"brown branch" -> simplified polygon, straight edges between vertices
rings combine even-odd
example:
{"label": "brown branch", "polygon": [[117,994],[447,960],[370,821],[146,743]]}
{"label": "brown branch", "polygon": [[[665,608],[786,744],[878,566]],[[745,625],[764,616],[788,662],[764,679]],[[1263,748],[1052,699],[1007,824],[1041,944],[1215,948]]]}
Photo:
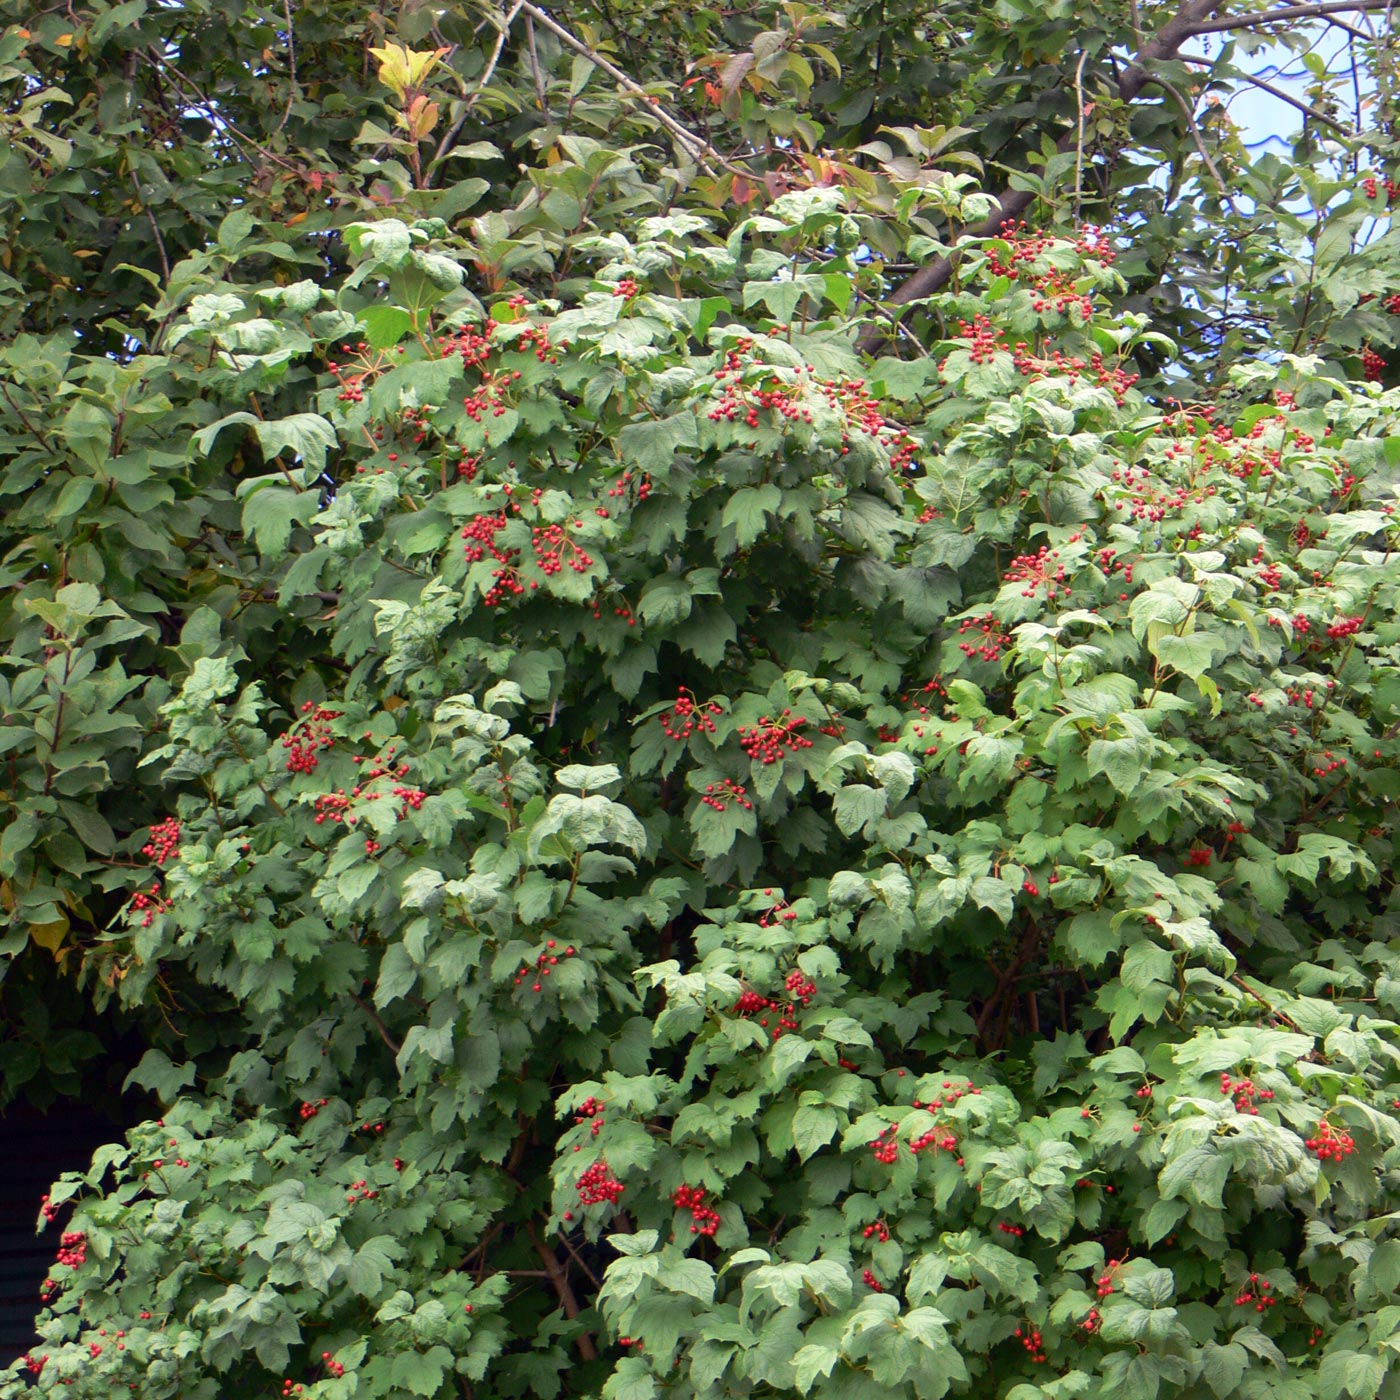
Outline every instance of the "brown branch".
{"label": "brown branch", "polygon": [[378,1015],[369,1004],[364,1001],[356,994],[352,992],[350,995],[352,1000],[368,1015],[375,1025],[387,1047],[397,1056],[402,1048],[389,1033]]}
{"label": "brown branch", "polygon": [[12,398],[8,384],[0,383],[0,393],[23,425],[39,442],[47,450],[53,450],[48,439],[42,430],[32,422],[22,407]]}
{"label": "brown branch", "polygon": [[[1136,61],[1119,74],[1118,96],[1125,103],[1134,102],[1151,80],[1147,64],[1173,59],[1184,41],[1201,31],[1201,27],[1225,0],[1186,0],[1177,15],[1165,24],[1140,51]],[[954,265],[950,258],[939,256],[906,279],[886,299],[887,304],[901,306],[925,298],[945,285],[953,275]],[[999,233],[1004,222],[1017,220],[1037,198],[1035,192],[1007,187],[997,196],[992,210],[983,221],[964,230],[964,236],[975,239],[992,237]],[[861,335],[857,347],[870,352],[884,340],[884,331],[879,327],[870,327]],[[1077,124],[1057,142],[1056,151],[1062,154],[1075,150]]]}
{"label": "brown branch", "polygon": [[601,1282],[597,1276],[584,1260],[577,1252],[568,1238],[561,1234],[560,1241],[570,1256],[588,1278],[595,1288],[601,1287]]}
{"label": "brown branch", "polygon": [[526,41],[532,76],[541,113],[549,121],[549,114],[546,85],[539,59],[533,18],[527,15],[525,23]]}
{"label": "brown branch", "polygon": [[1211,174],[1225,202],[1235,215],[1239,213],[1221,173],[1210,155],[1202,137],[1191,106],[1180,92],[1164,78],[1157,76],[1152,81],[1166,91],[1174,100],[1185,116],[1194,145]]}
{"label": "brown branch", "polygon": [[286,126],[291,114],[297,91],[297,70],[296,51],[291,0],[283,0],[285,20],[287,27],[287,42],[289,65],[289,88],[286,104],[276,130],[280,131]]}
{"label": "brown branch", "polygon": [[430,162],[426,187],[431,187],[437,167],[453,147],[473,108],[494,75],[512,24],[521,7],[518,1],[500,21],[496,40],[485,69],[475,88],[467,98],[462,112],[442,138]]}
{"label": "brown branch", "polygon": [[647,104],[647,108],[661,125],[675,136],[692,160],[703,169],[713,174],[706,156],[727,168],[734,168],[708,141],[690,130],[668,114],[640,84],[566,29],[546,11],[528,0],[522,0],[521,7],[528,17],[555,35],[562,43],[582,55],[616,81],[626,90],[643,99]]}
{"label": "brown branch", "polygon": [[133,169],[130,173],[131,182],[139,204],[149,223],[153,233],[166,284],[169,284],[171,277],[171,268],[166,248],[159,226],[149,205],[142,194],[136,173]]}
{"label": "brown branch", "polygon": [[1023,932],[1020,944],[1013,960],[1001,971],[988,959],[988,964],[997,979],[997,984],[977,1017],[975,1033],[980,1043],[984,1041],[994,1013],[1001,1011],[1001,1027],[998,1033],[998,1045],[1003,1041],[1011,1004],[1015,994],[1015,987],[1024,970],[1034,957],[1040,946],[1040,927],[1033,920]]}
{"label": "brown branch", "polygon": [[[1357,134],[1319,109],[1297,98],[1266,80],[1245,72],[1231,72],[1230,81],[1240,80],[1267,92],[1304,114],[1334,130],[1347,139],[1356,139]],[[1184,62],[1213,67],[1216,61],[1201,55],[1182,53],[1177,56]]]}
{"label": "brown branch", "polygon": [[1281,1022],[1291,1027],[1295,1031],[1306,1034],[1294,1019],[1276,1007],[1258,992],[1250,986],[1237,974],[1230,974],[1227,981],[1238,987],[1262,1005],[1269,1014]]}
{"label": "brown branch", "polygon": [[1383,11],[1390,8],[1395,0],[1325,0],[1324,3],[1300,4],[1254,14],[1199,22],[1187,31],[1187,36],[1255,27],[1278,23],[1286,23],[1313,18],[1325,18],[1332,14],[1365,11]]}
{"label": "brown branch", "polygon": [[[545,1271],[554,1287],[563,1311],[570,1320],[576,1319],[581,1312],[581,1308],[570,1284],[566,1273],[553,1252],[544,1242],[534,1221],[530,1220],[526,1225],[526,1232],[544,1267]],[[597,1359],[597,1350],[591,1334],[585,1331],[580,1333],[578,1339],[579,1354],[585,1360]]]}

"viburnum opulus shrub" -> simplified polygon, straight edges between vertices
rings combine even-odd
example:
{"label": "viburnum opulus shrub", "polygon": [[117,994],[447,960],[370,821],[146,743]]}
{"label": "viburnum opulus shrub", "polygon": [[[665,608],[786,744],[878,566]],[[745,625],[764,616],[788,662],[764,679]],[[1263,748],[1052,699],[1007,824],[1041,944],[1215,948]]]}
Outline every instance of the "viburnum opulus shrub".
{"label": "viburnum opulus shrub", "polygon": [[[786,195],[717,245],[696,215],[656,218],[581,247],[591,262],[562,301],[471,295],[462,271],[477,255],[439,223],[386,218],[349,229],[356,269],[339,293],[178,268],[167,354],[203,367],[194,461],[250,459],[238,503],[297,682],[284,691],[207,606],[188,615],[175,648],[187,668],[141,761],[170,801],[102,878],[126,908],[86,974],[99,996],[162,1009],[182,1029],[133,1076],[168,1106],[51,1193],[62,1241],[43,1295],[39,1342],[0,1391],[71,1397],[729,1396],[1332,1397],[1394,1394],[1400,976],[1395,888],[1400,619],[1394,512],[1398,398],[1294,356],[1243,366],[1213,405],[1145,401],[1134,383],[1142,323],[1100,309],[1116,278],[1110,240],[1016,228],[963,254],[956,285],[934,303],[947,337],[918,359],[856,357],[848,318],[858,230],[833,190]],[[45,605],[58,648],[82,649],[115,614],[78,581]],[[789,276],[796,249],[827,249],[826,271]]]}

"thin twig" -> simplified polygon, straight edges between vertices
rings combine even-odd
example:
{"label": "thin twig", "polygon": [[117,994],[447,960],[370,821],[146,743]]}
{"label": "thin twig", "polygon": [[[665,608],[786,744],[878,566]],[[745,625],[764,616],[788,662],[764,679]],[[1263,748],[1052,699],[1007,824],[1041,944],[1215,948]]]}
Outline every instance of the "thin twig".
{"label": "thin twig", "polygon": [[0,382],[0,393],[4,398],[24,426],[40,443],[47,450],[52,450],[49,440],[41,428],[31,421],[24,409],[14,399],[7,384]]}
{"label": "thin twig", "polygon": [[297,89],[297,72],[293,20],[290,0],[283,0],[284,12],[287,28],[287,42],[289,65],[289,90],[285,108],[276,130],[281,131],[286,125],[290,117]]}
{"label": "thin twig", "polygon": [[1174,99],[1186,118],[1193,142],[1219,188],[1221,195],[1232,213],[1238,216],[1239,211],[1221,174],[1205,145],[1191,106],[1175,86],[1159,75],[1154,75],[1150,81],[1161,87]]}
{"label": "thin twig", "polygon": [[525,24],[527,46],[532,76],[541,113],[548,119],[547,90],[538,55],[533,18],[527,14]]}
{"label": "thin twig", "polygon": [[1204,20],[1193,25],[1189,31],[1191,35],[1229,31],[1314,18],[1323,18],[1339,13],[1386,10],[1393,0],[1327,0],[1323,3],[1294,5],[1254,14],[1242,15],[1216,20]]}
{"label": "thin twig", "polygon": [[1248,994],[1265,1007],[1268,1013],[1294,1030],[1301,1032],[1301,1028],[1295,1020],[1276,1007],[1258,992],[1250,986],[1237,974],[1230,974],[1228,980]]}
{"label": "thin twig", "polygon": [[236,142],[266,160],[296,175],[302,174],[296,164],[272,152],[242,132],[212,100],[208,98],[196,83],[171,62],[155,46],[148,46],[147,51],[155,63],[173,76],[177,90],[183,83],[199,101],[193,103],[185,92],[179,93],[186,106],[199,109],[217,129],[228,134]]}
{"label": "thin twig", "polygon": [[[565,1316],[572,1320],[578,1317],[581,1308],[570,1284],[567,1275],[554,1254],[542,1238],[535,1222],[531,1220],[526,1223],[526,1232],[539,1257],[555,1289]],[[596,1360],[597,1353],[594,1341],[590,1333],[584,1331],[579,1334],[578,1341],[579,1354],[585,1360]]]}
{"label": "thin twig", "polygon": [[[1127,105],[1136,100],[1150,80],[1149,64],[1173,59],[1182,43],[1196,32],[1225,0],[1185,0],[1178,12],[1141,48],[1135,61],[1118,73],[1117,88],[1120,101]],[[901,282],[886,300],[890,306],[903,306],[923,299],[943,287],[953,275],[953,258],[940,255]],[[964,230],[964,236],[973,239],[997,236],[1004,222],[1016,220],[1029,209],[1037,196],[1030,190],[1009,186],[996,196],[992,210],[980,223]],[[858,348],[871,353],[887,336],[881,326],[868,326],[857,341]],[[1073,127],[1058,139],[1055,149],[1061,154],[1074,150],[1077,132]]]}
{"label": "thin twig", "polygon": [[594,1272],[576,1251],[567,1236],[560,1234],[560,1241],[571,1257],[589,1279],[595,1288],[601,1287],[601,1281]]}
{"label": "thin twig", "polygon": [[430,172],[425,185],[431,187],[436,167],[453,147],[475,104],[487,87],[499,62],[511,25],[522,8],[518,0],[501,22],[494,47],[482,75],[475,88],[466,100],[463,110],[440,141],[430,162]]}
{"label": "thin twig", "polygon": [[707,155],[722,165],[732,168],[729,163],[708,141],[694,133],[670,116],[640,84],[570,32],[531,0],[521,0],[521,7],[528,16],[550,31],[566,45],[587,58],[616,81],[626,90],[642,98],[659,123],[674,135],[697,165],[709,173],[714,173],[706,159]]}
{"label": "thin twig", "polygon": [[146,215],[155,239],[166,284],[171,280],[171,268],[163,238],[156,220],[140,189],[134,169],[130,174],[131,183],[143,211]]}
{"label": "thin twig", "polygon": [[[1082,50],[1076,69],[1075,78],[1076,113],[1076,153],[1074,207],[1076,225],[1080,221],[1082,206],[1085,104],[1083,82],[1083,73],[1088,54],[1087,48]],[[1133,13],[1136,19],[1136,7]]]}
{"label": "thin twig", "polygon": [[[1284,90],[1257,76],[1243,72],[1231,72],[1230,80],[1240,79],[1275,96],[1304,114],[1329,127],[1348,139],[1356,139],[1356,133],[1317,108],[1293,96]],[[1216,61],[1203,55],[1180,53],[1178,58],[1184,62],[1213,67]]]}
{"label": "thin twig", "polygon": [[386,1045],[397,1057],[402,1048],[401,1044],[397,1043],[387,1030],[382,1021],[374,1009],[356,994],[351,992],[350,997],[372,1020]]}

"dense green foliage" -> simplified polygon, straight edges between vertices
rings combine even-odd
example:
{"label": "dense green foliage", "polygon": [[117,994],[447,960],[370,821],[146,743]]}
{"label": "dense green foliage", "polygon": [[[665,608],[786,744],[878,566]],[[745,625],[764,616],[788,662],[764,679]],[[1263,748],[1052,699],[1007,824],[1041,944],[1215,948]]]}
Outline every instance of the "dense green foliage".
{"label": "dense green foliage", "polygon": [[[76,998],[137,1028],[150,1048],[131,1079],[164,1105],[47,1202],[61,1241],[32,1350],[0,1392],[73,1397],[729,1396],[1372,1399],[1398,1396],[1400,1240],[1400,777],[1400,391],[1384,384],[1400,321],[1390,92],[1348,117],[1343,83],[1321,73],[1309,103],[1334,123],[1371,122],[1327,153],[1314,117],[1289,161],[1251,158],[1200,84],[1234,82],[1238,32],[1195,70],[1162,41],[1171,6],[851,3],[839,15],[756,2],[725,13],[629,3],[385,17],[354,0],[97,4],[42,13],[8,0],[0,347],[1,796],[0,1099],[71,1095],[101,1058]],[[896,313],[880,302],[989,216],[999,166],[1035,198],[1022,225],[964,241],[944,285]],[[1149,54],[1155,84],[1127,86],[1109,51]],[[1358,62],[1386,75],[1389,42],[1358,42]],[[1182,7],[1197,29],[1231,6]]]}

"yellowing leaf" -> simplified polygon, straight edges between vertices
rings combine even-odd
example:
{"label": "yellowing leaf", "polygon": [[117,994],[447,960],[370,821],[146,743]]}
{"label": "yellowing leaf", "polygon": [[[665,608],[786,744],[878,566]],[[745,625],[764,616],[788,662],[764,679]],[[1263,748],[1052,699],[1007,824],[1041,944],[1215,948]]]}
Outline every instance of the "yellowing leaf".
{"label": "yellowing leaf", "polygon": [[380,63],[379,80],[403,101],[410,89],[417,89],[445,53],[446,49],[418,52],[396,44],[389,44],[380,48],[373,48],[369,51]]}
{"label": "yellowing leaf", "polygon": [[57,920],[29,925],[30,936],[33,941],[56,955],[64,940],[70,926],[70,922],[66,914],[61,914]]}

